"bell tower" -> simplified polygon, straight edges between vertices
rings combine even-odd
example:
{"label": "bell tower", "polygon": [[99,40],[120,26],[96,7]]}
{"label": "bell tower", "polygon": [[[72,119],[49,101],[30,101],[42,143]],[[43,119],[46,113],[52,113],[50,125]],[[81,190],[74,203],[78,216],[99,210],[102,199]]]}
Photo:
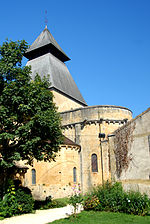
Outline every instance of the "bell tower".
{"label": "bell tower", "polygon": [[46,26],[44,30],[42,32],[28,49],[25,54],[25,57],[29,59],[28,63],[26,64],[31,66],[32,73],[32,77],[34,80],[35,75],[38,73],[41,77],[41,78],[45,76],[49,76],[49,82],[51,83],[50,90],[53,92],[54,96],[54,101],[58,107],[58,109],[60,112],[81,107],[87,106],[87,105],[79,90],[70,73],[65,63],[65,62],[70,60],[70,59],[64,52],[54,38]]}

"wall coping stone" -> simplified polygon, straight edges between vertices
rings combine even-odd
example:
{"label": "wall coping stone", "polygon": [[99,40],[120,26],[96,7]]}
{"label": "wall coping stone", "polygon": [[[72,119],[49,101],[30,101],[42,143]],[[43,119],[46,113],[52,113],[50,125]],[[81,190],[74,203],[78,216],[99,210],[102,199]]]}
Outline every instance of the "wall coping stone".
{"label": "wall coping stone", "polygon": [[74,109],[61,112],[59,113],[62,114],[73,112],[80,110],[84,110],[98,108],[106,108],[110,109],[108,108],[119,109],[126,110],[130,112],[132,116],[133,112],[131,110],[125,107],[112,105],[98,105],[94,106],[89,106],[77,108]]}

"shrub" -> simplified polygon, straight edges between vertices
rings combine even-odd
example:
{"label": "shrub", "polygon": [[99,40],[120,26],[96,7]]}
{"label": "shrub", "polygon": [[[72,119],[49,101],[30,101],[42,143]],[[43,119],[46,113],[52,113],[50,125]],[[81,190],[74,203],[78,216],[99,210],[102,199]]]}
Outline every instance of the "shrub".
{"label": "shrub", "polygon": [[50,204],[52,203],[52,199],[50,195],[49,197],[46,197],[46,200],[38,201],[40,200],[35,200],[34,207],[35,210],[40,209],[48,209]]}
{"label": "shrub", "polygon": [[[143,195],[138,192],[127,192],[129,193],[124,192],[121,184],[120,183],[116,183],[112,184],[108,182],[107,182],[103,185],[105,186],[100,186],[94,189],[93,190],[84,201],[84,209],[87,210],[109,211],[116,212],[122,212],[130,214],[141,215],[145,215],[149,214],[150,210],[150,200],[147,195]],[[98,202],[99,199],[99,204]]]}
{"label": "shrub", "polygon": [[66,206],[68,204],[64,201],[66,200],[58,199],[56,199],[52,200],[50,195],[49,197],[47,197],[45,201],[35,201],[34,208],[35,210],[38,209],[42,210],[43,209],[58,208]]}
{"label": "shrub", "polygon": [[96,210],[94,211],[100,210],[98,211],[102,210],[100,201],[99,200],[97,196],[95,195],[91,196],[90,196],[84,201],[83,205],[84,203],[84,209],[87,210]]}
{"label": "shrub", "polygon": [[[124,201],[124,193],[121,184],[119,183],[112,184],[108,182],[107,182],[102,186],[100,186],[93,190],[92,195],[96,195],[100,202],[101,206],[97,206],[102,210],[109,211],[116,211],[114,212],[120,211],[122,204],[123,199]],[[98,210],[97,208],[96,210]]]}
{"label": "shrub", "polygon": [[80,184],[76,185],[73,185],[75,186],[71,189],[73,189],[73,193],[71,197],[70,195],[69,202],[69,204],[73,206],[74,210],[74,217],[76,217],[76,215],[79,205],[83,200],[81,193]]}
{"label": "shrub", "polygon": [[56,199],[54,200],[52,200],[52,207],[50,208],[56,208],[65,207],[67,204],[63,201]]}
{"label": "shrub", "polygon": [[14,185],[11,185],[7,191],[7,194],[5,194],[4,198],[0,203],[0,216],[5,217],[10,217],[14,215],[27,213],[32,212],[34,203],[34,201],[31,194],[30,190],[26,188],[21,188],[17,190],[16,191]]}
{"label": "shrub", "polygon": [[15,198],[18,205],[18,212],[15,214],[20,214],[29,213],[33,211],[34,203],[34,202],[31,192],[28,188],[22,188],[24,187],[20,188],[16,191]]}
{"label": "shrub", "polygon": [[5,194],[3,199],[0,203],[0,216],[5,217],[10,217],[16,214],[16,212],[18,209],[18,205],[15,198],[15,189],[13,185],[7,190],[7,194]]}
{"label": "shrub", "polygon": [[143,216],[149,214],[150,210],[150,200],[147,195],[143,195],[138,192],[128,192],[130,193],[126,193],[126,195],[123,206],[122,207],[122,211],[126,213],[131,214],[141,215]]}

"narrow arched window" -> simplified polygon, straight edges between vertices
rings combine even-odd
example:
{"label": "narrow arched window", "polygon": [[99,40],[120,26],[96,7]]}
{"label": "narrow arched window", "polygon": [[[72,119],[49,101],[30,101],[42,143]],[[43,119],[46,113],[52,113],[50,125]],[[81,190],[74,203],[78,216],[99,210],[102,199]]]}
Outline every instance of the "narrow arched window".
{"label": "narrow arched window", "polygon": [[98,172],[98,168],[97,159],[97,155],[96,154],[92,154],[91,158],[91,162],[92,172]]}
{"label": "narrow arched window", "polygon": [[32,185],[35,185],[36,183],[36,170],[34,169],[32,169]]}
{"label": "narrow arched window", "polygon": [[76,170],[77,170],[75,166],[73,169],[73,182],[76,183],[77,181],[77,174]]}

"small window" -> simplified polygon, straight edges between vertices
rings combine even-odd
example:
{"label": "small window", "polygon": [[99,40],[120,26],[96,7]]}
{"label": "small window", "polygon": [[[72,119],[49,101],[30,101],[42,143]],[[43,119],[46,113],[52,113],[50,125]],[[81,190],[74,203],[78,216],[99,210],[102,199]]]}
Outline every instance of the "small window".
{"label": "small window", "polygon": [[96,154],[92,154],[91,159],[92,172],[98,172],[98,168],[97,159],[97,155]]}
{"label": "small window", "polygon": [[34,169],[32,169],[32,185],[35,185],[36,183],[36,170]]}
{"label": "small window", "polygon": [[76,183],[77,181],[77,175],[76,170],[77,170],[75,166],[73,169],[73,182]]}

